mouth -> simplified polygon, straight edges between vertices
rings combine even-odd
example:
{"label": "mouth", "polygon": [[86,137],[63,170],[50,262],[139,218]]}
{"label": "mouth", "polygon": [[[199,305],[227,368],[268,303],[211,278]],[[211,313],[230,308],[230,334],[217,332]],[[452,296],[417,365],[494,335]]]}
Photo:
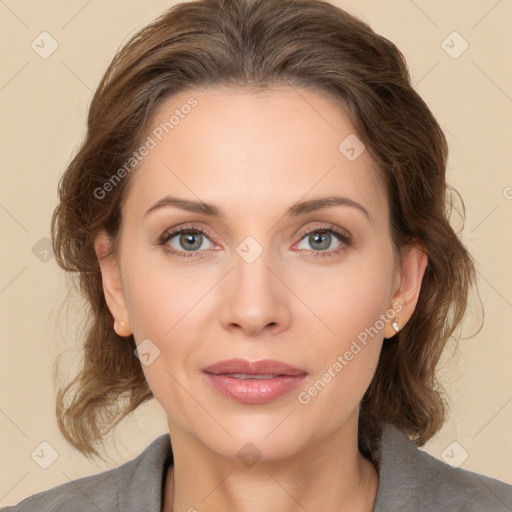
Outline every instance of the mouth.
{"label": "mouth", "polygon": [[216,374],[218,375],[222,375],[230,377],[230,378],[234,378],[244,380],[251,379],[262,380],[266,380],[282,376],[284,375],[278,375],[270,374],[266,375],[252,374],[236,373],[238,374]]}
{"label": "mouth", "polygon": [[219,362],[204,368],[202,371],[210,385],[218,392],[224,396],[238,402],[252,404],[260,404],[275,400],[289,393],[303,382],[308,374],[305,370],[300,369],[279,361],[271,360],[263,360],[252,362],[241,359],[233,359]]}

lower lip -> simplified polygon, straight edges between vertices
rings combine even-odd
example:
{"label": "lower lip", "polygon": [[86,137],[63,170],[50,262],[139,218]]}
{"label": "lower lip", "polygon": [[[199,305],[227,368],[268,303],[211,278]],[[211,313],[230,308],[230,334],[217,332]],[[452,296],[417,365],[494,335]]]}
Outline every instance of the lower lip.
{"label": "lower lip", "polygon": [[280,376],[269,379],[239,379],[223,375],[219,375],[204,373],[212,386],[221,394],[238,402],[244,403],[257,404],[266,403],[281,397],[289,393],[300,385],[306,377],[306,374],[291,376]]}

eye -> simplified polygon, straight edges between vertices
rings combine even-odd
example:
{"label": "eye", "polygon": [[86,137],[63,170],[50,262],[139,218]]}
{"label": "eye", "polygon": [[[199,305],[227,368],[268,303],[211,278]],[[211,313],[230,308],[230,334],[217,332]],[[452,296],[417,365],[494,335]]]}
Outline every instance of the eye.
{"label": "eye", "polygon": [[184,227],[164,234],[160,240],[160,245],[162,245],[167,252],[184,257],[191,257],[204,250],[209,248],[205,246],[205,242],[209,239],[203,229],[196,227]]}
{"label": "eye", "polygon": [[[351,240],[349,236],[335,228],[328,226],[324,226],[311,229],[301,234],[301,242],[304,240],[310,245],[313,257],[330,257],[338,254],[345,248],[351,245]],[[338,246],[329,251],[326,249],[332,248],[332,243],[338,241]]]}
{"label": "eye", "polygon": [[[172,254],[182,257],[201,257],[205,255],[205,251],[212,246],[208,247],[208,243],[213,244],[204,230],[199,227],[185,226],[183,227],[163,234],[159,242],[166,252]],[[301,233],[299,245],[305,240],[313,249],[307,249],[313,257],[328,257],[337,255],[343,250],[351,245],[351,239],[348,235],[333,227],[329,226],[320,226]],[[328,250],[332,245],[336,240],[339,245],[332,250]]]}

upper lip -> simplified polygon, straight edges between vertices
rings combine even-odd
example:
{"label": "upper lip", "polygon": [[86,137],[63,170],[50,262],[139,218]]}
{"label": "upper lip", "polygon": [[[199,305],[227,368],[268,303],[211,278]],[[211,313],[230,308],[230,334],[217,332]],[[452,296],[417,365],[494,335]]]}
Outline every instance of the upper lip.
{"label": "upper lip", "polygon": [[214,374],[236,374],[241,373],[249,375],[288,375],[290,376],[307,374],[307,372],[301,369],[296,368],[288,364],[275,360],[265,359],[251,362],[244,359],[231,359],[218,362],[203,368],[203,372]]}

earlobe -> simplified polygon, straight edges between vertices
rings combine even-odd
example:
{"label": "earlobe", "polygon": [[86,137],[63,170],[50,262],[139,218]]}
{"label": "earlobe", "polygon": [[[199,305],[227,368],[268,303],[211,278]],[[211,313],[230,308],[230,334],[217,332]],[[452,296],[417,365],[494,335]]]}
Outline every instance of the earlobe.
{"label": "earlobe", "polygon": [[116,319],[114,322],[114,329],[117,334],[122,337],[127,337],[131,335],[132,331],[129,325],[128,321],[118,322]]}
{"label": "earlobe", "polygon": [[95,251],[99,262],[102,278],[103,290],[108,307],[114,319],[114,324],[113,328],[118,335],[124,337],[130,336],[132,332],[128,319],[126,304],[122,284],[120,268],[117,260],[114,254],[110,254],[111,244],[111,239],[103,229],[97,236],[95,240]]}

